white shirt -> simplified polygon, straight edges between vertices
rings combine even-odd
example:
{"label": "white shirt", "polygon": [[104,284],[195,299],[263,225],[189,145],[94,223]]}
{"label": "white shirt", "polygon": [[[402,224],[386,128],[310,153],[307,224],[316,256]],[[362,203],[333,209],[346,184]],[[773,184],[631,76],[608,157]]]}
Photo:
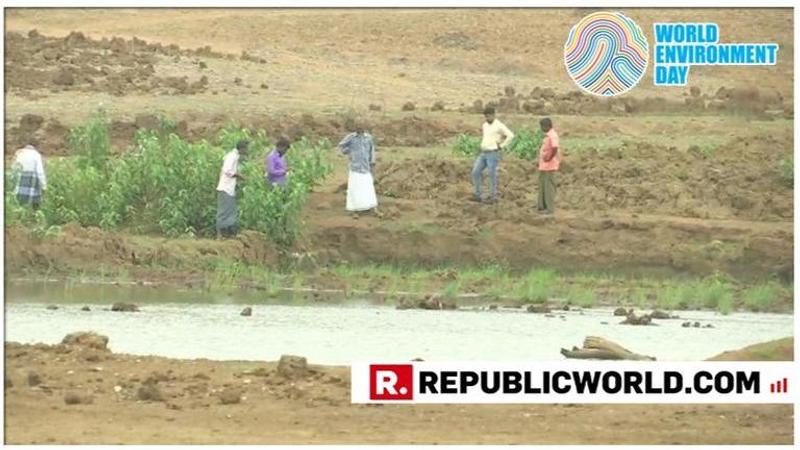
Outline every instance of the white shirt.
{"label": "white shirt", "polygon": [[224,158],[217,188],[216,190],[224,192],[232,196],[235,196],[236,183],[236,179],[235,175],[238,173],[239,153],[237,149],[233,149],[226,154]]}
{"label": "white shirt", "polygon": [[482,133],[481,150],[497,150],[501,147],[506,147],[513,139],[514,135],[505,125],[495,118],[491,124],[484,122],[482,128]]}
{"label": "white shirt", "polygon": [[31,145],[27,145],[27,146],[16,151],[15,158],[15,164],[19,167],[22,172],[34,172],[36,173],[43,190],[46,189],[47,182],[41,154]]}

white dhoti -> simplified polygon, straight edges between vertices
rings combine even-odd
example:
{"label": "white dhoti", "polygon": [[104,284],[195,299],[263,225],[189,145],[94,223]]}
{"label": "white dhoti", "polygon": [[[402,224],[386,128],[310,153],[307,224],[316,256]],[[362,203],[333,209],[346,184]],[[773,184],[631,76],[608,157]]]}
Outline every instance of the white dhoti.
{"label": "white dhoti", "polygon": [[365,211],[377,207],[377,199],[372,176],[370,173],[361,173],[350,171],[348,181],[346,207],[347,211]]}

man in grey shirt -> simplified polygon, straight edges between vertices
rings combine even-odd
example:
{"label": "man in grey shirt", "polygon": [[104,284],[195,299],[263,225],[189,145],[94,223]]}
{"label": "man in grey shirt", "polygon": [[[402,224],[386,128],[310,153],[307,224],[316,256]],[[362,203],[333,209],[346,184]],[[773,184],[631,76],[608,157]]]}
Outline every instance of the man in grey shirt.
{"label": "man in grey shirt", "polygon": [[353,130],[338,145],[339,150],[349,158],[349,170],[346,209],[352,212],[359,212],[377,209],[377,199],[374,186],[373,172],[376,160],[376,155],[374,143],[372,136],[364,130],[364,126],[360,123],[351,122],[348,127]]}

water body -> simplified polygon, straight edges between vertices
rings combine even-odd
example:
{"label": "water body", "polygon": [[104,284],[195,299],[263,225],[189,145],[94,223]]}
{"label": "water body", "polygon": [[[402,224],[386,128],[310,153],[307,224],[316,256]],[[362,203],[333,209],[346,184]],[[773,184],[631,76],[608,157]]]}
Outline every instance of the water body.
{"label": "water body", "polygon": [[[793,335],[793,316],[788,314],[736,313],[726,316],[714,312],[696,311],[679,312],[680,320],[659,320],[657,326],[620,326],[621,317],[612,317],[611,309],[559,312],[552,317],[515,310],[420,311],[416,310],[396,310],[393,306],[372,304],[366,301],[337,304],[316,304],[293,302],[288,299],[265,299],[263,293],[224,294],[137,286],[70,286],[48,283],[11,283],[6,286],[6,341],[55,344],[70,332],[91,330],[108,336],[113,352],[179,358],[206,358],[216,360],[277,360],[282,353],[306,356],[314,364],[348,364],[354,361],[403,361],[415,358],[444,361],[550,361],[563,359],[558,349],[579,346],[587,335],[602,336],[617,342],[635,352],[654,356],[660,360],[701,360],[727,350]],[[107,310],[116,301],[136,302],[143,311],[136,313],[120,313]],[[682,328],[681,323],[687,320],[713,324],[714,328]],[[252,317],[239,316],[244,305],[253,306]],[[60,305],[58,310],[45,309],[48,304]],[[91,306],[89,312],[79,310],[84,305]]]}

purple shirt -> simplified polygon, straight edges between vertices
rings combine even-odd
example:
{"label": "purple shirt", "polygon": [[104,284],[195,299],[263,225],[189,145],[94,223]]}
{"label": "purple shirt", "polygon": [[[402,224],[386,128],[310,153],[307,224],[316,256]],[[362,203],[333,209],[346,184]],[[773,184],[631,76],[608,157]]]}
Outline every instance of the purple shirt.
{"label": "purple shirt", "polygon": [[286,175],[288,167],[284,156],[281,155],[277,150],[273,150],[266,158],[266,165],[267,179],[271,184],[285,185],[286,181]]}

